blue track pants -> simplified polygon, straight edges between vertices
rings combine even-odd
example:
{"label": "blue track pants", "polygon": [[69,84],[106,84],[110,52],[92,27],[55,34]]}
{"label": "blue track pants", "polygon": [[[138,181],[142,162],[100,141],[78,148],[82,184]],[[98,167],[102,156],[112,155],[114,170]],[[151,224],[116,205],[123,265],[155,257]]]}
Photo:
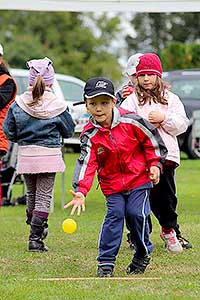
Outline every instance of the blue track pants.
{"label": "blue track pants", "polygon": [[136,256],[141,257],[152,252],[153,246],[149,238],[149,234],[148,217],[150,213],[150,209],[149,198],[150,189],[144,188],[146,189],[134,189],[127,193],[117,193],[106,197],[107,205],[107,212],[103,222],[100,234],[99,243],[99,254],[97,258],[100,264],[109,264],[114,265],[121,243],[122,239],[124,224],[124,217],[129,226],[134,243],[136,247]]}

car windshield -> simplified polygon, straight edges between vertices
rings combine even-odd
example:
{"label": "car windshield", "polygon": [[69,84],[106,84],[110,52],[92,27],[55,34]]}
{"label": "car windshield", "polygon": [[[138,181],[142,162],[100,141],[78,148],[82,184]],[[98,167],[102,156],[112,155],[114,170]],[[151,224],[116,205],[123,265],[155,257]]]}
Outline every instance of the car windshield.
{"label": "car windshield", "polygon": [[78,84],[72,82],[68,82],[64,80],[58,79],[58,81],[60,85],[65,98],[65,100],[72,102],[81,101],[82,99],[83,91],[83,87]]}
{"label": "car windshield", "polygon": [[172,86],[172,92],[173,92],[179,96],[181,98],[191,98],[194,100],[200,100],[200,79],[198,78],[182,78],[180,79],[176,79],[171,82]]}

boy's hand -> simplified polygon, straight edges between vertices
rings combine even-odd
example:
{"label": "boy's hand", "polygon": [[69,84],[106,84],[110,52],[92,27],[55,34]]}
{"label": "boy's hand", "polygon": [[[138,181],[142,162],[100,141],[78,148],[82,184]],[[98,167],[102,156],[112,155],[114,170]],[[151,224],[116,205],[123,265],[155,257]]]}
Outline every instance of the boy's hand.
{"label": "boy's hand", "polygon": [[71,211],[71,215],[74,215],[76,208],[77,210],[77,214],[79,217],[81,213],[81,209],[83,211],[85,211],[85,196],[80,192],[75,192],[72,190],[70,190],[70,194],[71,193],[73,197],[72,201],[71,201],[64,206],[64,208],[69,208],[67,207],[73,206],[72,210]]}
{"label": "boy's hand", "polygon": [[160,169],[156,166],[151,166],[150,169],[150,173],[149,177],[151,181],[152,181],[154,185],[158,184],[160,179]]}
{"label": "boy's hand", "polygon": [[[158,111],[151,111],[148,116],[148,121],[153,124],[155,123],[156,124],[160,123],[159,124],[163,122],[165,118],[165,114]],[[156,127],[158,127],[157,125]]]}

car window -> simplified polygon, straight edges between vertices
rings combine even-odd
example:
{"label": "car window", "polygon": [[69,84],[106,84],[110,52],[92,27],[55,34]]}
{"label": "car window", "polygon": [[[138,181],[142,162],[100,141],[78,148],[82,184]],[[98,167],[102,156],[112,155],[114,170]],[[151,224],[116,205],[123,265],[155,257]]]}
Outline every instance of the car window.
{"label": "car window", "polygon": [[182,78],[184,79],[177,80],[173,80],[172,83],[172,91],[176,94],[181,98],[190,98],[198,100],[200,100],[200,80],[193,78],[195,79]]}
{"label": "car window", "polygon": [[17,93],[20,94],[24,93],[27,89],[28,85],[28,77],[26,76],[14,76],[14,78],[16,82],[18,90]]}
{"label": "car window", "polygon": [[59,83],[65,98],[65,100],[73,102],[77,101],[81,101],[82,100],[83,90],[83,86],[79,86],[81,85],[68,81],[70,82],[68,82],[64,80],[58,79],[58,81]]}

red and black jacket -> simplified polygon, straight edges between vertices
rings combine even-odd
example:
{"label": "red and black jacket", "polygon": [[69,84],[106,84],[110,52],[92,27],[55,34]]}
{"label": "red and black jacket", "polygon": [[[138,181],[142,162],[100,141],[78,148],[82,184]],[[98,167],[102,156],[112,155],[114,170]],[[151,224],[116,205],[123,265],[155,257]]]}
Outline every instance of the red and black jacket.
{"label": "red and black jacket", "polygon": [[17,87],[15,82],[13,78],[7,74],[5,73],[0,73],[0,151],[4,151],[7,152],[8,148],[8,141],[5,136],[4,132],[2,130],[2,125],[8,110],[11,104],[14,100],[16,96],[17,91]]}
{"label": "red and black jacket", "polygon": [[124,109],[115,107],[113,113],[113,119],[111,128],[104,128],[99,125],[91,118],[84,128],[81,137],[81,153],[79,158],[76,163],[73,180],[73,186],[75,190],[87,195],[92,185],[93,179],[97,170],[99,183],[102,191],[105,196],[124,191],[128,191],[142,185],[150,182],[149,175],[149,167],[154,166],[161,167],[165,160],[167,154],[167,150],[156,128],[143,118],[135,114],[128,112]]}

